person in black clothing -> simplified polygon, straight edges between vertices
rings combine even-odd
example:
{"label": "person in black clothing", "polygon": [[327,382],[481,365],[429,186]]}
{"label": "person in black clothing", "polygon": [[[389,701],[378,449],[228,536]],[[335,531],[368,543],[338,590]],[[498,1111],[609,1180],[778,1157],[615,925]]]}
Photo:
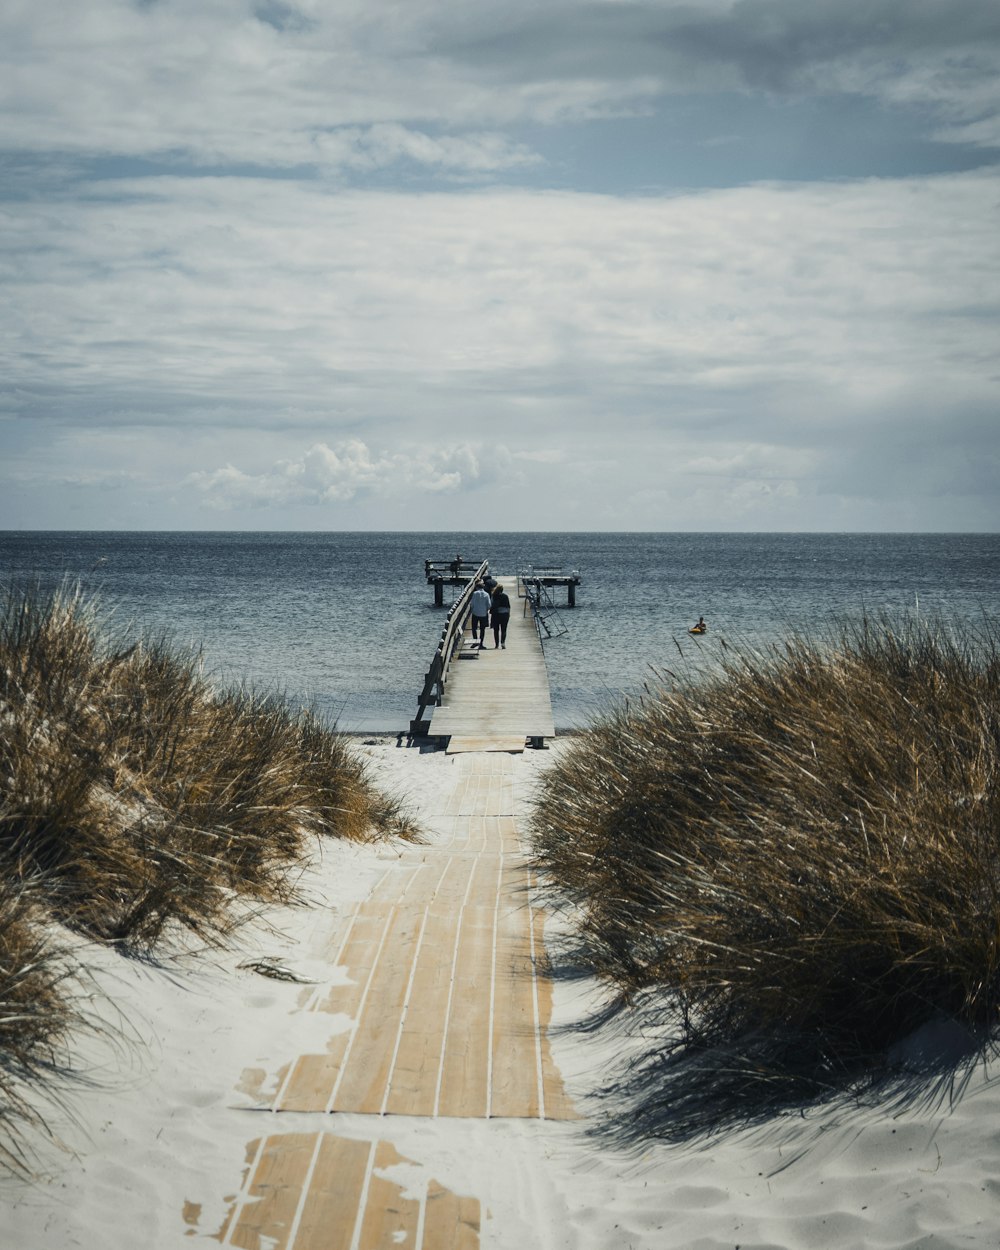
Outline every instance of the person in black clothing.
{"label": "person in black clothing", "polygon": [[498,647],[505,648],[507,631],[511,609],[510,601],[502,586],[498,584],[493,591],[491,605],[491,621],[494,638],[494,650]]}

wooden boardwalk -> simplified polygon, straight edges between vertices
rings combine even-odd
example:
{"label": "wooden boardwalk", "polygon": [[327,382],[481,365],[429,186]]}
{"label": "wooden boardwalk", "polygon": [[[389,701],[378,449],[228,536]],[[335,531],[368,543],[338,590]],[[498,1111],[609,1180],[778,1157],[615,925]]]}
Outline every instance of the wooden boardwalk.
{"label": "wooden boardwalk", "polygon": [[[431,1177],[404,1192],[385,1171],[402,1160],[391,1141],[392,1117],[562,1119],[576,1117],[551,1056],[547,1032],[553,992],[541,960],[545,916],[537,905],[516,822],[513,756],[485,752],[458,755],[447,771],[449,782],[425,817],[428,845],[408,847],[342,925],[328,956],[337,973],[328,983],[303,992],[298,1010],[331,1020],[323,1051],[286,1056],[271,1075],[245,1073],[240,1088],[259,1087],[259,1105],[270,1112],[266,1130],[247,1144],[244,1182],[217,1237],[222,1244],[258,1250],[389,1250],[475,1250],[489,1194],[453,1194]],[[366,1116],[372,1131],[360,1139],[340,1137],[328,1128],[332,1112]],[[281,1112],[297,1112],[296,1132],[281,1132]],[[316,1130],[302,1132],[302,1112],[316,1117]],[[507,653],[498,651],[482,661],[483,666]]]}
{"label": "wooden boardwalk", "polygon": [[488,630],[486,650],[475,649],[469,628],[449,668],[443,703],[432,710],[429,735],[451,739],[451,750],[521,750],[529,739],[541,740],[555,736],[549,685],[541,646],[530,611],[525,612],[525,602],[516,598],[514,577],[501,577],[497,580],[507,588],[513,606],[505,650],[495,649],[492,632]]}

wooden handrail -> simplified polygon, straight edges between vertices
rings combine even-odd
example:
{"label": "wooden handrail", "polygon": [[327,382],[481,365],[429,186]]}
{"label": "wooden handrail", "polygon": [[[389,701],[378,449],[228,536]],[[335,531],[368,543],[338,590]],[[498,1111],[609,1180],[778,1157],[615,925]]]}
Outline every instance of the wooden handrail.
{"label": "wooden handrail", "polygon": [[424,714],[428,706],[440,704],[449,666],[455,651],[460,643],[472,596],[477,584],[486,574],[489,568],[488,561],[484,560],[478,567],[449,610],[441,637],[424,680],[424,684],[419,696],[417,715],[410,723],[410,736],[426,734],[429,722],[424,719]]}

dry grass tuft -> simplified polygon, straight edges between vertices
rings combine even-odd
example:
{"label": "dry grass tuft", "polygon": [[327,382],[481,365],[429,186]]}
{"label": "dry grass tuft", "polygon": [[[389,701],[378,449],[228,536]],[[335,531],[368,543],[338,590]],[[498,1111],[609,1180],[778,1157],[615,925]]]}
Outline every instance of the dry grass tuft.
{"label": "dry grass tuft", "polygon": [[532,818],[538,864],[560,895],[575,903],[585,959],[629,1001],[642,1002],[673,1027],[672,1040],[640,1067],[648,1121],[681,1136],[733,1119],[754,1118],[764,1107],[821,1096],[866,1078],[890,1045],[928,1021],[949,1018],[981,1036],[994,1023],[1000,996],[1000,815],[997,786],[1000,745],[1000,651],[994,628],[960,638],[942,627],[865,622],[825,646],[798,638],[767,657],[729,652],[714,679],[656,684],[638,705],[618,708],[576,741],[547,777]]}
{"label": "dry grass tuft", "polygon": [[25,1175],[31,1174],[31,1157],[26,1145],[26,1129],[45,1129],[44,1119],[35,1102],[25,1097],[26,1086],[41,1083],[51,1088],[60,1082],[68,1032],[78,1022],[71,995],[64,994],[64,983],[73,976],[66,959],[45,934],[29,891],[4,881],[0,885],[0,1169]]}
{"label": "dry grass tuft", "polygon": [[[0,927],[5,907],[21,918],[18,890],[27,883],[47,916],[94,939],[115,942],[124,952],[149,952],[171,930],[186,929],[208,944],[223,942],[246,911],[233,902],[291,901],[297,873],[316,835],[363,840],[415,832],[401,805],[379,793],[345,739],[310,714],[248,690],[217,690],[205,676],[198,653],[180,651],[161,639],[127,640],[110,628],[96,603],[70,587],[53,594],[18,586],[7,590],[0,606],[0,871],[11,893],[0,900]],[[0,1024],[0,1065],[29,1076],[43,1071],[45,1049],[64,1026],[55,976],[19,918],[0,954],[0,974],[11,988],[11,1004],[34,998],[36,1015],[15,1005]],[[11,1086],[0,1083],[0,1121],[13,1096]]]}

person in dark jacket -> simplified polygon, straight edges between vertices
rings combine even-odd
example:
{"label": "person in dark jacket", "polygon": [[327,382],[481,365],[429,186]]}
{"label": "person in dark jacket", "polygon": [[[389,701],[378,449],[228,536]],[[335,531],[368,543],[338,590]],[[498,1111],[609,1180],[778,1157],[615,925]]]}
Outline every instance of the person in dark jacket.
{"label": "person in dark jacket", "polygon": [[500,647],[505,649],[507,632],[511,609],[510,601],[502,586],[498,584],[493,591],[491,605],[491,621],[494,638],[494,649]]}

